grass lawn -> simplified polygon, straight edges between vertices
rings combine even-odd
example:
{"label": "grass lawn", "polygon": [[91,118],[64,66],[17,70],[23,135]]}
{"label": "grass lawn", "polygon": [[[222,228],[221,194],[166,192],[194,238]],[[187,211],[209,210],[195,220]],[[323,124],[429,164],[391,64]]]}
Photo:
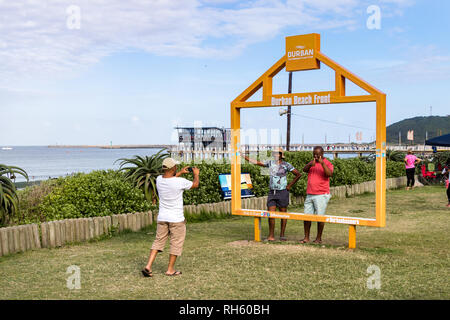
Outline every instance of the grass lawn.
{"label": "grass lawn", "polygon": [[[0,299],[450,299],[450,209],[445,207],[446,197],[443,187],[423,187],[411,191],[397,190],[388,192],[387,227],[382,229],[365,227],[357,228],[357,250],[347,250],[348,226],[327,224],[324,233],[324,245],[301,245],[296,242],[303,237],[303,222],[289,220],[287,228],[288,241],[284,243],[255,243],[251,241],[253,237],[253,218],[235,217],[207,222],[188,224],[188,232],[183,255],[178,260],[177,266],[184,274],[177,277],[164,277],[168,258],[168,251],[159,255],[154,266],[154,278],[142,278],[140,271],[147,259],[149,249],[154,238],[154,230],[150,228],[136,233],[124,233],[107,240],[78,244],[56,249],[44,249],[0,257]],[[329,214],[361,216],[373,216],[375,201],[373,193],[350,198],[330,201]],[[72,264],[81,268],[81,290],[69,290],[66,286],[66,270]],[[366,269],[371,265],[377,265],[381,271],[381,290],[369,290],[366,285],[369,275]],[[267,223],[263,220],[263,233],[267,235]],[[313,223],[312,236],[316,234],[316,227]]]}

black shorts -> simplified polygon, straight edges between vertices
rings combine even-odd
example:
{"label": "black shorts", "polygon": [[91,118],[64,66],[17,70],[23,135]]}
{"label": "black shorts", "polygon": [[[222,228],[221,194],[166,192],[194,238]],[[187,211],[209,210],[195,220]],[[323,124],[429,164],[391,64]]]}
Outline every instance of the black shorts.
{"label": "black shorts", "polygon": [[289,204],[289,191],[285,189],[286,190],[270,190],[268,196],[268,200],[267,205],[269,209],[269,207],[273,207],[275,206],[279,208],[287,208]]}

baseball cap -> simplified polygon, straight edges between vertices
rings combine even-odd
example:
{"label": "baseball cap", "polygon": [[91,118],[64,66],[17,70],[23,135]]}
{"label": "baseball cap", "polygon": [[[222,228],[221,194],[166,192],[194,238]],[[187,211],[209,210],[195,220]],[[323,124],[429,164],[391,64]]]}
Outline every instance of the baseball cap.
{"label": "baseball cap", "polygon": [[176,165],[180,164],[180,162],[175,160],[176,159],[170,158],[166,158],[165,160],[164,158],[162,165],[164,170],[165,169],[170,169],[174,167]]}

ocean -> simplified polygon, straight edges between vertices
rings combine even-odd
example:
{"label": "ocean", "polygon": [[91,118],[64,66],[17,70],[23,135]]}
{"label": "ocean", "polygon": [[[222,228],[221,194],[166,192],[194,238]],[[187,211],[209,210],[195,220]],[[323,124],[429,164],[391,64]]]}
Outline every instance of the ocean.
{"label": "ocean", "polygon": [[[90,148],[50,148],[46,146],[8,146],[8,148],[0,147],[0,164],[13,166],[17,166],[25,170],[28,174],[30,181],[37,181],[69,175],[78,172],[83,172],[87,173],[94,170],[109,169],[119,169],[119,163],[113,164],[118,158],[131,158],[136,155],[145,156],[151,155],[157,153],[160,149],[112,149]],[[21,182],[26,180],[18,174],[16,182]]]}
{"label": "ocean", "polygon": [[[131,158],[136,155],[147,156],[157,153],[160,149],[113,149],[91,148],[50,148],[46,146],[20,146],[16,147],[12,146],[7,148],[0,146],[0,164],[20,167],[28,173],[29,181],[37,181],[64,176],[79,172],[89,173],[94,170],[119,169],[119,163],[113,163],[120,158]],[[355,157],[357,154],[342,154],[339,158],[346,158]],[[18,175],[15,181],[21,182],[26,181],[22,176]],[[330,159],[333,155],[325,155]]]}

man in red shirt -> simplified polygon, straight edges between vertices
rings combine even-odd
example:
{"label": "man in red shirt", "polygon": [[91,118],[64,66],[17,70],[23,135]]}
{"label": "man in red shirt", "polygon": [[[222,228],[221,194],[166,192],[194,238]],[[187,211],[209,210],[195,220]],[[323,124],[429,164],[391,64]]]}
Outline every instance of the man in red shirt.
{"label": "man in red shirt", "polygon": [[[333,173],[334,168],[330,161],[323,157],[324,151],[322,147],[316,146],[313,151],[314,159],[304,167],[303,172],[308,173],[307,194],[304,205],[304,214],[310,214],[325,215],[326,208],[331,197],[330,193],[329,180]],[[310,233],[311,221],[304,221],[304,229],[305,235],[304,239],[299,242],[303,243],[308,243],[310,240]],[[325,222],[318,222],[318,230],[316,239],[314,243],[322,243],[322,234]]]}

